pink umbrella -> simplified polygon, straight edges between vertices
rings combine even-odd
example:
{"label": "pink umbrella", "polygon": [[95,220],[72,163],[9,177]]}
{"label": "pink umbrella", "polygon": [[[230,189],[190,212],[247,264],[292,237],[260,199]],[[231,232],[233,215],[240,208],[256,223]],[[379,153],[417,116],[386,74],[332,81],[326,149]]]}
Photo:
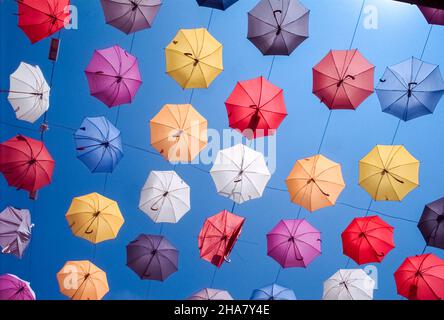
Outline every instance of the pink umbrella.
{"label": "pink umbrella", "polygon": [[124,104],[131,103],[137,92],[142,82],[137,59],[117,45],[110,48],[95,51],[93,56],[88,66],[85,71],[89,84],[91,95],[95,97],[110,107],[118,106]]}
{"label": "pink umbrella", "polygon": [[321,254],[321,237],[320,232],[305,220],[281,220],[267,235],[267,254],[278,262],[283,268],[298,267],[307,267],[315,258]]}

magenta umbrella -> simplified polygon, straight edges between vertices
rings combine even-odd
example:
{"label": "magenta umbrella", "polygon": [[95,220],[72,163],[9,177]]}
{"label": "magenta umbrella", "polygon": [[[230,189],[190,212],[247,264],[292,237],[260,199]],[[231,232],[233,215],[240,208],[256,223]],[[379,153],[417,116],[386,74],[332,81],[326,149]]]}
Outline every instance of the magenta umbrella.
{"label": "magenta umbrella", "polygon": [[131,103],[137,92],[142,82],[138,64],[137,58],[127,52],[120,47],[116,45],[102,50],[96,50],[88,66],[85,71],[88,80],[91,95],[95,97],[110,107],[118,106],[124,104]]}
{"label": "magenta umbrella", "polygon": [[283,268],[298,267],[307,267],[315,258],[321,254],[321,236],[320,232],[305,220],[281,220],[267,235],[267,254],[279,263]]}
{"label": "magenta umbrella", "polygon": [[419,6],[419,8],[423,14],[429,24],[436,25],[443,25],[444,27],[444,9],[437,9],[424,6]]}
{"label": "magenta umbrella", "polygon": [[12,274],[5,274],[0,276],[0,300],[37,300],[34,292],[31,288],[29,283]]}

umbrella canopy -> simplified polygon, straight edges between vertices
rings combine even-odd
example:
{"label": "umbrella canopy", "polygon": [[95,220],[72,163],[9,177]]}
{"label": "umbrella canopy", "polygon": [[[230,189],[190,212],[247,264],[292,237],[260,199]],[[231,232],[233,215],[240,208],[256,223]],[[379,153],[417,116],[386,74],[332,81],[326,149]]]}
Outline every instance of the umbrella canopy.
{"label": "umbrella canopy", "polygon": [[34,292],[30,287],[30,283],[25,281],[14,275],[10,274],[4,274],[0,276],[0,300],[36,300],[36,296]]}
{"label": "umbrella canopy", "polygon": [[375,262],[381,262],[392,249],[395,248],[394,239],[394,228],[377,216],[368,216],[370,217],[355,218],[351,223],[344,231],[341,235],[344,254],[352,259],[359,265]]}
{"label": "umbrella canopy", "polygon": [[223,196],[229,198],[239,204],[254,199],[261,197],[268,182],[271,176],[263,155],[260,153],[242,144],[219,151],[210,173],[215,184],[218,194]]}
{"label": "umbrella canopy", "polygon": [[361,53],[356,49],[352,50],[331,50],[313,69],[313,92],[330,110],[343,109],[355,109],[374,92],[374,71],[375,67],[363,57]]}
{"label": "umbrella canopy", "polygon": [[401,201],[409,193],[419,185],[419,168],[420,164],[418,160],[413,157],[403,146],[387,145],[389,146],[378,145],[359,162],[359,185],[369,193],[373,200],[380,201]]}
{"label": "umbrella canopy", "polygon": [[43,142],[21,135],[17,136],[0,144],[0,171],[4,176],[10,186],[16,187],[18,189],[23,189],[29,192],[32,199],[35,199],[38,190],[51,183],[55,162],[46,148]]}
{"label": "umbrella canopy", "polygon": [[229,292],[224,290],[215,289],[209,288],[205,288],[201,290],[188,297],[187,300],[220,300],[218,301],[227,300],[233,300],[233,299]]}
{"label": "umbrella canopy", "polygon": [[281,220],[267,235],[267,254],[279,263],[283,268],[300,267],[306,268],[313,260],[321,254],[321,236],[320,232],[305,220]]}
{"label": "umbrella canopy", "polygon": [[127,34],[133,33],[144,29],[151,28],[152,25],[162,4],[162,0],[101,0],[102,7],[104,12],[106,23],[111,25],[123,32]]}
{"label": "umbrella canopy", "polygon": [[181,29],[170,44],[165,48],[166,60],[166,73],[170,76],[184,89],[195,88],[208,88],[215,79],[223,70],[223,61],[222,56],[223,46],[204,28],[198,29]]}
{"label": "umbrella canopy", "polygon": [[230,127],[237,130],[249,139],[273,135],[279,126],[287,115],[284,99],[283,90],[277,87],[262,77],[250,80],[238,82],[234,90],[225,103],[228,115]]}
{"label": "umbrella canopy", "polygon": [[207,128],[207,120],[190,104],[177,105],[167,104],[161,110],[150,122],[151,134],[151,145],[167,160],[173,162],[192,162],[206,146],[208,141]]}
{"label": "umbrella canopy", "polygon": [[241,233],[245,218],[236,215],[225,210],[206,219],[198,237],[198,245],[200,252],[200,257],[205,260],[220,268],[224,261],[230,262],[228,257]]}
{"label": "umbrella canopy", "polygon": [[311,212],[318,210],[325,207],[334,206],[339,196],[345,187],[345,183],[342,174],[341,165],[330,160],[322,155],[317,155],[312,157],[298,160],[286,180],[287,186],[290,196],[292,202],[303,207]]}
{"label": "umbrella canopy", "polygon": [[74,136],[76,144],[77,156],[88,168],[91,172],[98,173],[112,173],[123,156],[123,151],[120,131],[104,117],[95,117],[93,118],[85,118],[80,127],[76,132]]}
{"label": "umbrella canopy", "polygon": [[91,60],[85,71],[86,76],[89,84],[90,94],[111,108],[112,107],[130,103],[132,102],[142,82],[138,64],[137,58],[132,55],[120,47],[116,45],[109,48],[95,51]]}
{"label": "umbrella canopy", "polygon": [[436,25],[440,25],[444,26],[444,9],[439,9],[423,6],[418,6],[420,10],[423,14],[429,24]]}
{"label": "umbrella canopy", "polygon": [[427,63],[413,57],[396,65],[388,67],[378,85],[376,90],[383,112],[390,114],[402,120],[407,121],[429,114],[433,113],[439,101],[444,93],[444,82],[440,71],[439,66]]}
{"label": "umbrella canopy", "polygon": [[239,0],[197,0],[198,5],[200,6],[207,7],[215,9],[223,10],[224,11],[229,7],[238,1]]}
{"label": "umbrella canopy", "polygon": [[109,291],[106,273],[95,265],[89,261],[68,261],[57,274],[57,279],[61,293],[73,300],[101,300]]}
{"label": "umbrella canopy", "polygon": [[444,300],[444,260],[441,259],[433,254],[424,254],[407,258],[394,274],[398,294],[410,300]]}
{"label": "umbrella canopy", "polygon": [[34,43],[46,38],[60,30],[67,24],[70,22],[70,0],[22,0],[18,1],[18,25],[23,31],[33,44]]}
{"label": "umbrella canopy", "polygon": [[424,209],[423,213],[418,224],[418,227],[422,234],[428,246],[444,249],[444,197],[426,205]]}
{"label": "umbrella canopy", "polygon": [[309,10],[302,5],[298,0],[261,0],[248,14],[248,39],[261,51],[263,55],[289,55],[303,42],[309,37]]}
{"label": "umbrella canopy", "polygon": [[34,226],[31,222],[31,216],[29,210],[23,209],[19,209],[9,206],[0,213],[0,244],[3,254],[12,254],[19,258],[21,258],[31,239],[31,230]]}
{"label": "umbrella canopy", "polygon": [[97,193],[93,193],[74,198],[69,209],[65,216],[73,234],[90,242],[95,244],[116,238],[120,229],[124,223],[124,219],[121,213],[118,205],[116,201],[107,198]]}
{"label": "umbrella canopy", "polygon": [[163,281],[178,270],[178,266],[179,252],[165,237],[156,235],[140,235],[139,237],[127,245],[127,266],[133,270],[142,280],[152,280]]}
{"label": "umbrella canopy", "polygon": [[280,286],[280,285],[274,283],[274,284],[258,289],[254,290],[250,299],[251,300],[296,300],[296,297],[294,291],[288,288]]}
{"label": "umbrella canopy", "polygon": [[373,300],[373,293],[375,286],[375,281],[367,275],[365,271],[361,269],[341,269],[334,274],[334,275],[324,282],[323,300]]}
{"label": "umbrella canopy", "polygon": [[14,73],[10,75],[10,86],[8,99],[15,113],[17,119],[33,123],[43,115],[49,109],[49,102],[50,88],[45,79],[39,66],[33,66],[23,62],[21,62],[18,68]]}

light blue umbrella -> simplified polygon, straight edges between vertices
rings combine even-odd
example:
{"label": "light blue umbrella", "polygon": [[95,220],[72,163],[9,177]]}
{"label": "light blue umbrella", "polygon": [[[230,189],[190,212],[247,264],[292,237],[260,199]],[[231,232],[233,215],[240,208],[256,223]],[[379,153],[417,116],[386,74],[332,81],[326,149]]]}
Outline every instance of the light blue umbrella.
{"label": "light blue umbrella", "polygon": [[78,158],[89,168],[91,172],[98,173],[111,173],[115,168],[123,156],[122,144],[120,136],[120,131],[116,128],[104,117],[95,117],[93,118],[85,118],[81,126],[75,133],[75,139]]}
{"label": "light blue umbrella", "polygon": [[444,82],[438,65],[430,64],[413,57],[398,64],[387,68],[376,89],[377,94],[382,108],[382,111],[393,115],[402,120],[407,121],[429,114],[433,113],[439,101],[444,93]]}
{"label": "light blue umbrella", "polygon": [[296,300],[296,297],[294,291],[288,288],[283,287],[277,284],[273,284],[259,289],[255,289],[252,294],[250,300]]}
{"label": "light blue umbrella", "polygon": [[200,6],[208,7],[221,10],[225,10],[232,5],[238,1],[239,0],[197,0],[197,2],[199,5]]}

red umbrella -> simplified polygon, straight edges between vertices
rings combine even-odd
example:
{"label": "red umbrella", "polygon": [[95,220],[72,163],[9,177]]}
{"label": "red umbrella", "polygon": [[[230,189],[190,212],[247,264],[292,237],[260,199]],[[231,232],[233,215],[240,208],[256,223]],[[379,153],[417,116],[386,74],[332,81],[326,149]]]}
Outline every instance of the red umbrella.
{"label": "red umbrella", "polygon": [[411,300],[444,300],[444,260],[441,259],[433,254],[424,254],[407,258],[394,274],[397,287],[397,293]]}
{"label": "red umbrella", "polygon": [[324,59],[313,68],[313,93],[330,109],[355,109],[369,96],[374,92],[374,66],[365,59],[357,49],[352,50],[331,50]]}
{"label": "red umbrella", "polygon": [[353,259],[356,263],[360,265],[373,262],[381,262],[390,251],[395,247],[394,242],[394,228],[377,216],[369,216],[371,217],[358,218],[354,219],[348,227],[344,231],[341,236],[342,236],[343,251],[345,255]]}
{"label": "red umbrella", "polygon": [[70,0],[18,0],[18,14],[19,18],[18,25],[24,32],[33,44],[53,34],[61,29],[69,22],[70,12],[69,8],[70,4]]}
{"label": "red umbrella", "polygon": [[30,194],[31,199],[35,199],[37,191],[51,182],[55,162],[42,142],[20,135],[0,144],[0,171],[5,177],[9,185],[21,189],[27,190]]}
{"label": "red umbrella", "polygon": [[233,248],[241,232],[245,218],[235,215],[225,210],[207,219],[204,224],[198,236],[198,244],[201,258],[209,262],[218,267],[220,267],[224,261],[229,262],[228,256]]}
{"label": "red umbrella", "polygon": [[268,81],[263,76],[255,79],[239,82],[230,96],[225,103],[228,114],[230,127],[239,131],[249,139],[272,135],[287,115],[283,94],[283,90],[277,87]]}

